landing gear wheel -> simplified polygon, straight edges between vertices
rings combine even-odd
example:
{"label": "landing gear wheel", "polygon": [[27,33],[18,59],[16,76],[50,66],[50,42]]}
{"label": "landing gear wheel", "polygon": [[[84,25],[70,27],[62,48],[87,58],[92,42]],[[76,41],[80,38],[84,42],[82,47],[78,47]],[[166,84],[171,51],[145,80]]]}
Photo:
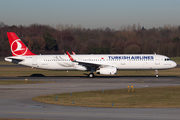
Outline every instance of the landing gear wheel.
{"label": "landing gear wheel", "polygon": [[90,77],[88,78],[93,78],[94,76],[93,72],[92,74],[91,72],[88,76]]}
{"label": "landing gear wheel", "polygon": [[158,77],[158,70],[155,70],[155,73],[157,79]]}
{"label": "landing gear wheel", "polygon": [[158,74],[156,74],[156,78],[158,78]]}

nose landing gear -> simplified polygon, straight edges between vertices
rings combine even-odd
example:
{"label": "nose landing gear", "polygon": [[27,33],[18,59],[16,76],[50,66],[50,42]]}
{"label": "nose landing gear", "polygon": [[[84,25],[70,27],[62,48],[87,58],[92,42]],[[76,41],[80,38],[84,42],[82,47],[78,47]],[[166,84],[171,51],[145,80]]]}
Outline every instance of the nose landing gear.
{"label": "nose landing gear", "polygon": [[157,79],[158,77],[158,70],[155,70],[155,73]]}

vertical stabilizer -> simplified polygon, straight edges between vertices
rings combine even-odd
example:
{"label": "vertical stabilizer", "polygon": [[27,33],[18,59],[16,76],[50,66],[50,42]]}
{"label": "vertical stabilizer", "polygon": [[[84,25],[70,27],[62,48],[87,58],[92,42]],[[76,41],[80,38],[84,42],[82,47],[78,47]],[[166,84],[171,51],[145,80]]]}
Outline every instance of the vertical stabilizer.
{"label": "vertical stabilizer", "polygon": [[30,51],[26,46],[19,38],[14,32],[7,32],[7,34],[11,50],[13,56],[21,56],[36,55]]}

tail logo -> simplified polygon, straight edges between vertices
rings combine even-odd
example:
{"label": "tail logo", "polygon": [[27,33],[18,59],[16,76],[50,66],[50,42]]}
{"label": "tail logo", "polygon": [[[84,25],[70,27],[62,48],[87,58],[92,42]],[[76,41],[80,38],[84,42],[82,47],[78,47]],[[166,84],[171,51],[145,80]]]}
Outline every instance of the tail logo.
{"label": "tail logo", "polygon": [[14,55],[19,56],[24,56],[22,55],[26,54],[27,50],[27,47],[24,45],[23,44],[21,40],[19,39],[15,40],[14,40],[11,45],[11,50]]}

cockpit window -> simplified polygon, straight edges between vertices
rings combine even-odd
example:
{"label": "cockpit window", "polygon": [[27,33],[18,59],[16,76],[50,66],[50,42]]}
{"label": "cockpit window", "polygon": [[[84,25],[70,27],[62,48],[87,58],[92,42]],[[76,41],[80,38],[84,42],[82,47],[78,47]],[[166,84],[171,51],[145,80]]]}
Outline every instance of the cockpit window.
{"label": "cockpit window", "polygon": [[171,59],[170,58],[166,58],[163,60],[167,61],[171,61]]}

